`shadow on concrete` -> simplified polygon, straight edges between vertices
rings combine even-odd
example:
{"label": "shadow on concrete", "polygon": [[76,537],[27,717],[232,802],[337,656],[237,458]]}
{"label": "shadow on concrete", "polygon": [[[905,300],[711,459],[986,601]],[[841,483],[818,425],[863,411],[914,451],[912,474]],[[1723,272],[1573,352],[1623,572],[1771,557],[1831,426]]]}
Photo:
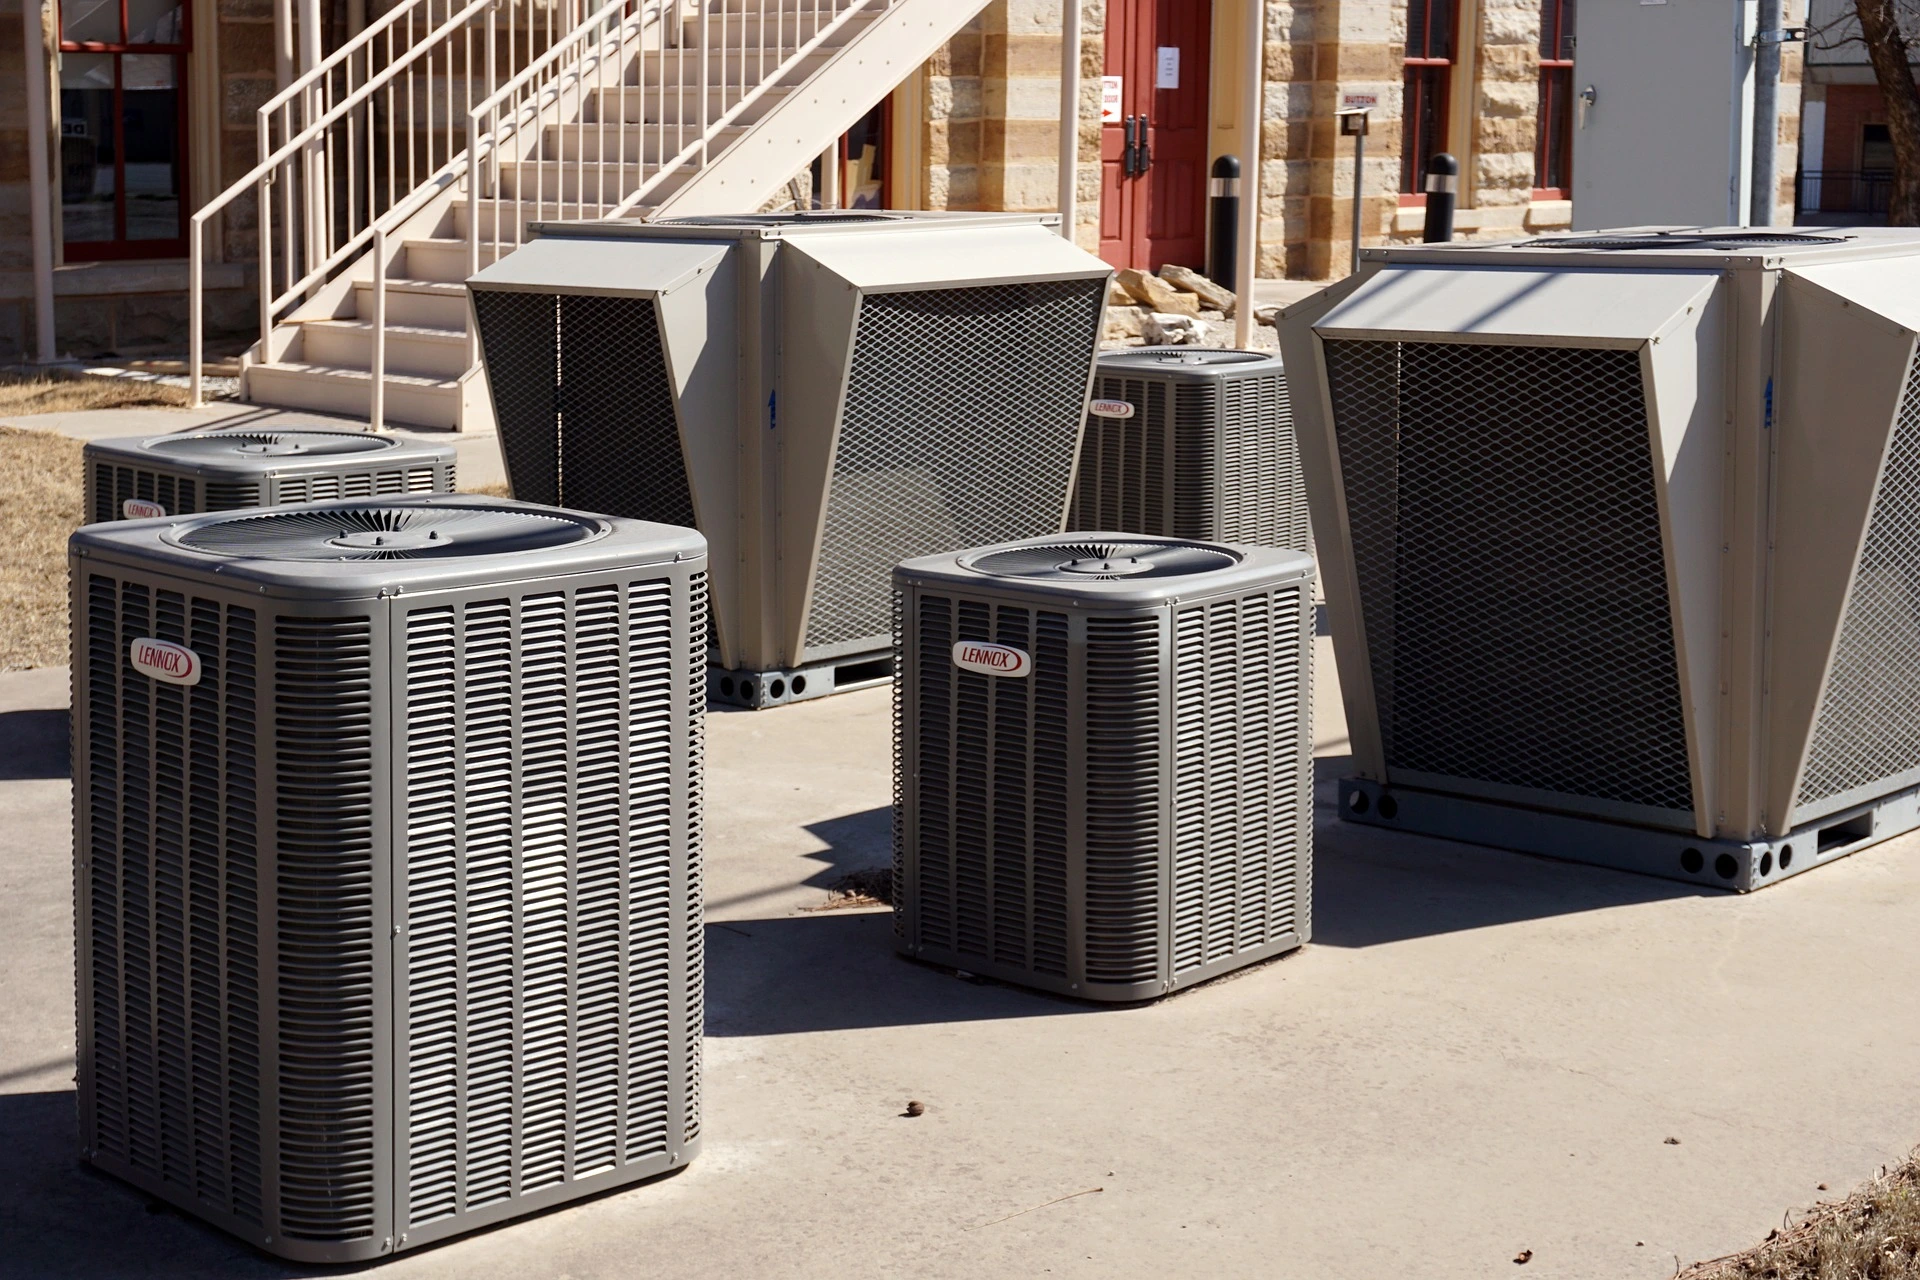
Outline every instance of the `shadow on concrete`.
{"label": "shadow on concrete", "polygon": [[0,712],[0,780],[20,780],[65,778],[70,775],[69,716],[65,709],[28,709]]}
{"label": "shadow on concrete", "polygon": [[1341,947],[1363,947],[1461,931],[1684,897],[1721,897],[1725,895],[1681,883],[1593,866],[1344,822],[1337,815],[1336,782],[1352,772],[1351,756],[1328,756],[1316,760],[1313,944]]}

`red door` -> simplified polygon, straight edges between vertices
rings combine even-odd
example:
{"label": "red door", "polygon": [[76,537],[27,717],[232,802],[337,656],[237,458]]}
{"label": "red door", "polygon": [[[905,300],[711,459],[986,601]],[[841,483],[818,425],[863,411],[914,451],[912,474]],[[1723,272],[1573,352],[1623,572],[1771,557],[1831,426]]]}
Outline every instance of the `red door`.
{"label": "red door", "polygon": [[1103,106],[1102,147],[1101,256],[1115,266],[1155,269],[1169,262],[1200,269],[1205,266],[1208,91],[1211,0],[1110,0],[1106,26],[1104,104],[1114,103],[1113,85],[1118,78],[1118,110]]}

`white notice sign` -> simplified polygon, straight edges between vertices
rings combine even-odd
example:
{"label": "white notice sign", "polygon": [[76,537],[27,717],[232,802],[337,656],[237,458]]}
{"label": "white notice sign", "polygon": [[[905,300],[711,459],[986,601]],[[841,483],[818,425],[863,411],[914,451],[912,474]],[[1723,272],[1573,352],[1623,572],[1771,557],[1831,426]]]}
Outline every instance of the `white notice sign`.
{"label": "white notice sign", "polygon": [[1123,76],[1102,76],[1101,81],[1101,123],[1119,123],[1122,119]]}
{"label": "white notice sign", "polygon": [[1179,85],[1179,74],[1180,52],[1179,47],[1157,47],[1155,89],[1160,90],[1178,89]]}

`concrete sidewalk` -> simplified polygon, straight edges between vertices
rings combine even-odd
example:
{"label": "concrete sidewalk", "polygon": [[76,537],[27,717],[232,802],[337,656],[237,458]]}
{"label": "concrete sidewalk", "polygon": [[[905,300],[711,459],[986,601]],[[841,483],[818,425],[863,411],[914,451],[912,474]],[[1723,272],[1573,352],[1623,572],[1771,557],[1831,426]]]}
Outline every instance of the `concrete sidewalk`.
{"label": "concrete sidewalk", "polygon": [[[1236,1277],[1670,1277],[1675,1265],[1755,1243],[1825,1181],[1839,1194],[1920,1139],[1919,845],[1909,836],[1749,897],[1698,894],[1687,886],[1339,824],[1322,796],[1314,943],[1297,955],[1146,1007],[1107,1011],[954,978],[894,957],[886,912],[803,913],[843,871],[887,861],[889,691],[879,689],[763,712],[710,714],[707,1118],[704,1154],[683,1174],[387,1262],[380,1274],[413,1278],[1205,1276]],[[78,1166],[72,1086],[71,886],[62,671],[0,676],[0,938],[0,1273],[10,1278],[302,1275]],[[1346,763],[1333,678],[1322,641],[1322,783]],[[900,1117],[908,1098],[927,1103],[920,1119]]]}

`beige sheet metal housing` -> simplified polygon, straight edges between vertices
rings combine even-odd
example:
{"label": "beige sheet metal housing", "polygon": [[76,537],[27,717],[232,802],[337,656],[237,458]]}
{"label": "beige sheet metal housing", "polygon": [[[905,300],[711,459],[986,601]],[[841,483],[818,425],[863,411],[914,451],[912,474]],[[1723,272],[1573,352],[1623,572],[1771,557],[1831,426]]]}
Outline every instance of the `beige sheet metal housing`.
{"label": "beige sheet metal housing", "polygon": [[[1643,230],[1495,245],[1456,244],[1367,251],[1358,274],[1286,310],[1280,324],[1359,778],[1366,782],[1755,846],[1737,888],[1777,876],[1774,844],[1808,828],[1846,821],[1920,782],[1920,235],[1898,229],[1785,232]],[[1887,822],[1863,821],[1819,842],[1827,850],[1891,834]],[[1712,858],[1694,850],[1691,870],[1713,880]]]}

